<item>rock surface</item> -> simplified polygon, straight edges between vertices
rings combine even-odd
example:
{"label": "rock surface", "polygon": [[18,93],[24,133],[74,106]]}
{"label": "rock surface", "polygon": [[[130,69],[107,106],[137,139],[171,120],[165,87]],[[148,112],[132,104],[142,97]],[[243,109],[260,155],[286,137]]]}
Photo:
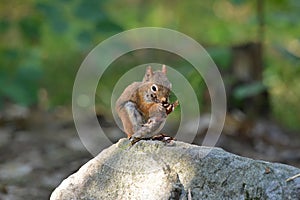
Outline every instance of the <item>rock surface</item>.
{"label": "rock surface", "polygon": [[127,139],[121,139],[120,141],[103,151],[96,157],[84,165],[75,173],[66,179],[55,189],[50,198],[51,200],[102,199],[149,199],[153,200],[164,199],[267,199],[300,199],[300,177],[287,182],[286,179],[300,173],[300,169],[281,164],[255,160],[238,156],[224,151],[222,149],[196,146],[177,141],[172,144],[165,144],[159,141],[141,141],[130,147],[129,143]]}

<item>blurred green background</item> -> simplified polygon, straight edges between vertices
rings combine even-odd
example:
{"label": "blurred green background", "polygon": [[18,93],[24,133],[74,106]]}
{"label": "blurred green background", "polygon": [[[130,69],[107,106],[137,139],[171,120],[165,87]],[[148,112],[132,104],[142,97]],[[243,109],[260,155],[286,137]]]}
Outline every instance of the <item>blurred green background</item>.
{"label": "blurred green background", "polygon": [[[73,83],[78,69],[85,56],[98,44],[109,37],[122,31],[134,28],[148,26],[155,26],[173,29],[188,35],[203,45],[212,57],[222,73],[228,92],[229,108],[239,108],[246,112],[246,107],[254,102],[247,101],[267,92],[267,98],[260,101],[268,101],[269,105],[257,104],[253,108],[258,110],[262,107],[269,107],[267,111],[258,111],[251,114],[256,118],[268,111],[268,116],[275,119],[281,124],[291,129],[298,130],[300,126],[300,83],[299,79],[300,73],[300,1],[294,0],[275,0],[271,1],[259,0],[230,0],[190,1],[168,0],[162,1],[126,0],[16,0],[2,0],[0,8],[0,107],[4,110],[7,101],[31,108],[41,106],[45,109],[50,110],[58,106],[70,107]],[[169,66],[175,65],[190,81],[197,92],[200,101],[205,108],[205,85],[190,67],[186,67],[186,63],[175,56],[160,52],[162,62],[171,57],[171,62],[165,62]],[[97,100],[100,107],[107,107],[110,102],[100,97],[109,95],[110,88],[120,76],[111,76],[116,70],[108,70],[105,77],[102,81],[103,85]],[[120,65],[133,66],[137,63],[153,62],[141,53],[133,53],[125,58],[120,58],[114,65]],[[238,79],[241,69],[239,62],[249,63],[252,59],[259,61],[248,65],[256,71],[248,77],[242,75]],[[249,58],[243,58],[244,52],[253,52],[253,46],[255,55]],[[155,52],[148,51],[144,54],[155,54]]]}

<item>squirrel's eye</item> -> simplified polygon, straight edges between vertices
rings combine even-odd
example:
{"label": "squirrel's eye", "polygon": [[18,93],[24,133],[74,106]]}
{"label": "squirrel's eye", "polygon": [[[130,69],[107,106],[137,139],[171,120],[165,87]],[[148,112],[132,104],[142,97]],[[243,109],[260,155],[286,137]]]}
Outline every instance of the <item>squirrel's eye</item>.
{"label": "squirrel's eye", "polygon": [[154,83],[151,87],[152,92],[156,92],[158,90],[156,85]]}

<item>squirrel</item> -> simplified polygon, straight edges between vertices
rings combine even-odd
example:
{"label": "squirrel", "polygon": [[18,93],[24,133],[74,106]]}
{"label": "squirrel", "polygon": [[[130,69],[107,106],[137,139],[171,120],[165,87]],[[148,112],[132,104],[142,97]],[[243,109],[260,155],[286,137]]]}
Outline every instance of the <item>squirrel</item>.
{"label": "squirrel", "polygon": [[151,66],[148,67],[142,82],[135,82],[129,85],[123,92],[116,102],[116,111],[122,122],[124,130],[131,142],[136,141],[142,139],[148,139],[155,136],[162,128],[165,122],[168,115],[179,105],[178,100],[173,103],[169,103],[169,97],[172,86],[166,75],[167,71],[166,67],[167,66],[163,65],[161,70],[155,71],[153,73]]}

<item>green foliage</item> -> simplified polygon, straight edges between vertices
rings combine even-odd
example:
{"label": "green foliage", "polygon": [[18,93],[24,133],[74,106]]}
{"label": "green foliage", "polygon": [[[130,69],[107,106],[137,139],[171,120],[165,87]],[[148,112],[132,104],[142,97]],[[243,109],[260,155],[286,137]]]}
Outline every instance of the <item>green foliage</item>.
{"label": "green foliage", "polygon": [[220,47],[217,47],[213,48],[207,48],[207,50],[209,54],[216,64],[220,69],[221,70],[228,70],[230,67],[232,57],[231,53],[231,49],[229,48]]}
{"label": "green foliage", "polygon": [[299,104],[300,100],[300,84],[299,80],[300,70],[300,58],[297,62],[294,58],[286,57],[286,55],[272,50],[269,53],[268,61],[268,65],[265,71],[264,75],[264,79],[265,83],[268,87],[271,95],[271,101],[273,113],[276,118],[283,124],[291,128],[298,129],[300,128],[299,122],[300,116],[300,108]]}
{"label": "green foliage", "polygon": [[5,19],[0,19],[0,34],[3,33],[5,33],[8,29],[10,25],[10,23]]}
{"label": "green foliage", "polygon": [[47,20],[47,24],[57,33],[62,33],[68,30],[68,22],[67,22],[64,14],[65,8],[64,10],[61,4],[62,3],[51,3],[51,1],[47,2],[41,2],[37,1],[35,7],[37,11],[39,11],[44,18],[44,20]]}
{"label": "green foliage", "polygon": [[17,66],[14,70],[10,71],[4,69],[6,68],[2,68],[0,75],[0,85],[4,87],[0,87],[0,98],[2,103],[4,98],[7,98],[19,104],[26,105],[30,105],[34,104],[37,100],[37,93],[39,84],[38,84],[42,76],[41,64],[37,52],[29,52],[25,57],[16,54],[13,50],[12,52],[7,52],[6,56],[13,58],[18,59],[18,57],[23,57],[17,61]]}
{"label": "green foliage", "polygon": [[261,93],[266,90],[266,87],[260,82],[249,83],[251,84],[242,85],[238,86],[233,92],[233,95],[235,99],[241,100],[245,99],[249,97],[253,97]]}
{"label": "green foliage", "polygon": [[[32,0],[24,3],[9,1],[4,5],[0,6],[2,13],[0,20],[0,36],[1,40],[0,49],[0,83],[2,87],[0,89],[0,107],[5,99],[24,105],[33,105],[37,103],[37,94],[39,89],[46,88],[49,94],[51,105],[70,104],[73,84],[76,73],[87,52],[100,41],[111,35],[123,30],[121,26],[115,23],[106,12],[103,5],[104,1],[92,0],[88,1],[80,0],[71,1],[67,0],[62,1],[58,0],[51,1],[47,0],[40,1]],[[15,8],[13,14],[6,8]]]}
{"label": "green foliage", "polygon": [[75,12],[74,13],[76,17],[87,21],[91,21],[95,23],[96,22],[105,18],[106,17],[102,7],[102,2],[97,0],[91,0],[87,1],[79,1],[75,8]]}
{"label": "green foliage", "polygon": [[28,42],[38,42],[40,38],[41,34],[41,26],[42,22],[40,18],[37,16],[26,16],[19,21],[19,29],[25,40],[28,40]]}

